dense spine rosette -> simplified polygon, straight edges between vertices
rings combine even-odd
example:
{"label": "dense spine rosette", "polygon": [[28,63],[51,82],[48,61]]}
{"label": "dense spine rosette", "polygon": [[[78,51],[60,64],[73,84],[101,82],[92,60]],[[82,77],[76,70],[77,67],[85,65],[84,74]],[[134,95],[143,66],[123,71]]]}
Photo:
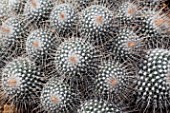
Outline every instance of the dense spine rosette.
{"label": "dense spine rosette", "polygon": [[31,60],[33,60],[37,63],[44,64],[49,63],[47,62],[53,59],[52,56],[55,52],[56,49],[59,44],[57,35],[53,32],[49,30],[46,28],[41,28],[36,30],[35,30],[31,32],[31,34],[27,37],[26,46],[26,52],[28,56]]}
{"label": "dense spine rosette", "polygon": [[27,21],[24,20],[24,17],[20,16],[18,16],[9,18],[5,21],[4,21],[0,27],[0,33],[4,36],[15,39],[23,39],[27,37],[29,32],[29,28],[27,24]]}
{"label": "dense spine rosette", "polygon": [[71,33],[73,33],[73,31],[75,31],[78,20],[78,15],[76,10],[72,4],[70,3],[65,3],[57,5],[56,5],[52,11],[50,15],[50,20],[51,24],[56,30],[59,34],[64,35]]}
{"label": "dense spine rosette", "polygon": [[136,15],[136,14],[139,10],[139,6],[136,4],[134,3],[136,2],[124,1],[119,7],[117,13],[116,18],[117,16],[117,20],[118,18],[121,24],[130,25],[133,23],[133,20]]}
{"label": "dense spine rosette", "polygon": [[141,33],[144,33],[144,35],[152,36],[156,36],[156,35],[165,33],[169,33],[170,26],[169,22],[169,18],[166,14],[162,14],[162,10],[147,9],[147,10],[144,9],[143,11],[142,9],[138,16],[138,17],[136,18],[140,20],[136,22],[140,24],[138,25],[141,25]]}
{"label": "dense spine rosette", "polygon": [[15,59],[7,64],[2,70],[2,74],[1,85],[3,92],[2,94],[4,94],[3,96],[10,101],[12,101],[18,109],[27,109],[24,107],[28,107],[35,104],[37,101],[41,91],[46,80],[45,77],[41,71],[37,68],[35,64],[26,58],[18,57],[20,58]]}
{"label": "dense spine rosette", "polygon": [[138,35],[145,37],[145,40],[146,48],[150,48],[152,47],[156,48],[158,44],[160,48],[165,42],[166,37],[169,37],[170,31],[170,18],[165,14],[164,14],[162,10],[159,10],[147,8],[148,9],[145,9],[141,10],[135,18],[135,22],[134,20],[135,26],[136,24],[135,31],[136,31]]}
{"label": "dense spine rosette", "polygon": [[82,11],[80,15],[80,22],[79,27],[80,25],[80,30],[79,30],[81,35],[83,36],[87,36],[92,43],[99,45],[103,45],[113,34],[113,21],[114,19],[113,14],[110,10],[103,6],[97,5],[91,5]]}
{"label": "dense spine rosette", "polygon": [[28,27],[24,21],[22,17],[12,17],[10,18],[9,18],[0,25],[0,52],[1,56],[0,60],[1,60],[0,66],[1,68],[3,64],[7,61],[8,61],[11,56],[16,56],[22,54],[22,51],[25,50],[24,45],[25,38],[26,38],[29,32],[29,28]]}
{"label": "dense spine rosette", "polygon": [[124,100],[128,98],[128,94],[130,93],[130,87],[132,87],[130,83],[132,79],[132,77],[130,77],[132,73],[133,72],[129,70],[131,69],[126,68],[129,66],[124,66],[124,65],[119,63],[119,62],[109,60],[104,62],[103,62],[101,66],[100,67],[99,72],[95,79],[95,87],[97,94],[98,95],[102,97],[107,100],[115,101],[116,102]]}
{"label": "dense spine rosette", "polygon": [[99,51],[92,45],[86,40],[79,38],[72,37],[71,39],[66,40],[59,46],[55,55],[55,64],[58,71],[61,75],[67,74],[71,76],[75,76],[76,74],[80,74],[84,73],[88,74],[89,73],[94,73],[98,67],[99,61],[100,61],[99,57]]}
{"label": "dense spine rosette", "polygon": [[155,111],[157,111],[161,113],[169,113],[170,109],[169,99],[170,99],[170,75],[170,51],[169,51],[165,49],[154,49],[152,50],[148,50],[148,51],[142,63],[140,63],[139,77],[138,77],[136,85],[137,95],[137,105],[139,105],[140,106],[143,113],[155,113]]}
{"label": "dense spine rosette", "polygon": [[51,113],[71,113],[76,112],[76,108],[80,101],[75,91],[70,88],[70,86],[69,86],[57,78],[51,78],[46,84],[43,89],[41,93],[41,98],[40,96],[41,102],[41,104],[45,111],[47,111]]}
{"label": "dense spine rosette", "polygon": [[98,99],[93,99],[86,101],[82,104],[81,105],[80,110],[79,108],[78,113],[125,113],[127,112],[123,112],[120,108],[113,104],[108,102],[101,99],[100,100]]}
{"label": "dense spine rosette", "polygon": [[109,52],[107,53],[113,56],[118,59],[123,60],[129,60],[133,61],[134,60],[138,60],[140,57],[142,50],[143,43],[143,39],[136,34],[134,34],[136,33],[130,30],[131,29],[123,28],[124,29],[120,29],[116,36],[107,42],[106,46],[106,50]]}
{"label": "dense spine rosette", "polygon": [[28,0],[24,9],[24,14],[26,15],[27,19],[31,21],[36,22],[48,19],[54,4],[53,4],[52,0]]}

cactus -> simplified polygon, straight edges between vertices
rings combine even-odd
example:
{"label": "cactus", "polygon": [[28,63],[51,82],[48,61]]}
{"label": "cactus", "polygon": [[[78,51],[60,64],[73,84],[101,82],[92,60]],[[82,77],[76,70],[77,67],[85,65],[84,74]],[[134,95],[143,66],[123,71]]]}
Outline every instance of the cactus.
{"label": "cactus", "polygon": [[55,64],[57,69],[61,76],[67,74],[71,76],[80,75],[84,73],[92,72],[95,73],[98,66],[100,60],[99,57],[99,51],[92,45],[86,40],[79,38],[73,37],[71,38],[66,40],[62,43],[61,44],[58,48],[55,55]]}
{"label": "cactus", "polygon": [[141,7],[134,2],[126,1],[124,1],[119,7],[116,14],[118,14],[116,16],[118,20],[119,18],[120,23],[126,25],[132,25],[134,20],[134,18],[139,11]]}
{"label": "cactus", "polygon": [[154,49],[148,50],[143,60],[140,64],[139,77],[137,77],[136,83],[136,87],[135,87],[137,95],[136,104],[137,105],[139,105],[143,113],[153,113],[156,111],[160,112],[161,113],[169,113],[168,111],[170,110],[169,107],[170,105],[168,99],[169,101],[170,95],[169,93],[170,89],[170,84],[169,80],[170,74],[169,76],[170,68],[170,53],[169,51],[165,49],[161,49],[157,48],[158,49]]}
{"label": "cactus", "polygon": [[170,113],[169,91],[170,83],[169,78],[170,74],[169,63],[170,36],[169,11],[167,4],[168,0],[0,0],[0,91],[0,112],[13,112],[11,111],[4,111],[7,105],[14,105],[17,113],[38,113],[42,112],[59,113],[139,113]]}
{"label": "cactus", "polygon": [[15,104],[19,111],[21,109],[27,109],[24,107],[28,107],[37,103],[38,101],[38,95],[40,95],[40,91],[42,90],[44,83],[45,85],[46,79],[45,77],[38,67],[32,62],[26,58],[19,57],[8,63],[2,70],[1,86],[3,90],[4,97],[7,97],[4,99],[10,99],[8,100]]}
{"label": "cactus", "polygon": [[79,113],[125,113],[127,112],[123,112],[120,108],[113,104],[108,102],[101,99],[100,100],[98,99],[90,99],[92,100],[85,101],[81,106],[78,112]]}
{"label": "cactus", "polygon": [[122,28],[124,29],[120,29],[115,37],[108,41],[105,47],[108,52],[108,54],[110,54],[116,58],[117,59],[127,61],[138,61],[141,55],[143,46],[143,38],[138,36],[136,33],[131,30],[127,28]]}
{"label": "cactus", "polygon": [[28,0],[26,4],[26,7],[24,9],[24,14],[28,20],[30,20],[32,22],[44,21],[48,19],[52,9],[54,5],[52,1],[50,0]]}
{"label": "cactus", "polygon": [[44,87],[41,93],[41,98],[40,96],[41,102],[41,104],[45,111],[47,111],[51,113],[72,113],[76,111],[76,107],[80,101],[75,91],[67,84],[63,82],[59,78],[55,78],[55,77],[49,80]]}
{"label": "cactus", "polygon": [[168,38],[170,31],[169,33],[170,26],[169,21],[169,17],[165,14],[162,13],[162,10],[159,10],[147,8],[147,11],[145,8],[139,12],[138,16],[136,16],[135,23],[136,26],[135,31],[136,31],[138,35],[145,37],[145,42],[144,40],[147,49],[152,48],[156,48],[158,44],[159,46],[160,48],[164,42],[165,44],[165,40],[167,36]]}
{"label": "cactus", "polygon": [[113,26],[113,22],[114,18],[112,12],[106,7],[99,5],[91,5],[82,11],[80,15],[80,25],[79,23],[80,28],[79,30],[81,35],[83,36],[87,36],[89,38],[90,42],[94,42],[95,45],[102,45],[108,40],[109,40],[112,35],[113,31],[112,31],[114,27]]}
{"label": "cactus", "polygon": [[52,25],[61,36],[64,36],[71,33],[74,33],[75,31],[78,20],[78,15],[76,10],[72,4],[70,3],[65,3],[57,5],[56,5],[52,11],[50,15],[50,17],[51,27]]}
{"label": "cactus", "polygon": [[46,28],[42,28],[35,30],[31,32],[31,34],[27,37],[26,46],[26,52],[28,56],[31,59],[29,60],[34,60],[37,64],[42,65],[47,65],[48,62],[49,64],[49,61],[53,60],[53,59],[52,55],[54,54],[56,49],[59,44],[58,40],[59,40],[56,34],[48,29]]}
{"label": "cactus", "polygon": [[0,33],[5,36],[14,38],[15,39],[23,39],[27,37],[29,32],[29,28],[26,22],[28,22],[24,20],[24,17],[20,16],[16,16],[14,17],[9,18],[5,21],[4,21],[0,27]]}
{"label": "cactus", "polygon": [[118,103],[119,101],[123,101],[127,100],[129,95],[128,95],[130,91],[131,87],[134,87],[130,84],[132,81],[132,77],[131,77],[134,73],[128,69],[129,67],[113,60],[109,60],[107,61],[103,61],[102,65],[100,67],[98,74],[95,79],[95,92],[97,92],[97,96],[98,95],[104,99],[106,100],[115,101],[113,102]]}

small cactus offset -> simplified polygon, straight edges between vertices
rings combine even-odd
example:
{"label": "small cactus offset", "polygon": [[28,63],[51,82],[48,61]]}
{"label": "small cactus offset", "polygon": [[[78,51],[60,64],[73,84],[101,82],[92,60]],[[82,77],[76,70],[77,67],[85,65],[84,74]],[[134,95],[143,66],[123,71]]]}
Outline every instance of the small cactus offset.
{"label": "small cactus offset", "polygon": [[0,113],[170,113],[170,23],[170,6],[167,0],[0,0]]}

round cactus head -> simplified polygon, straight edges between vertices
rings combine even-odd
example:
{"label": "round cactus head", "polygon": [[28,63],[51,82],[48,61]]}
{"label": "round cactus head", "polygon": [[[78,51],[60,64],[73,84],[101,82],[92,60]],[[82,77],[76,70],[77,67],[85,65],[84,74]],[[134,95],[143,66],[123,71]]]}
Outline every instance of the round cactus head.
{"label": "round cactus head", "polygon": [[66,40],[61,44],[57,50],[55,57],[55,64],[58,71],[61,75],[67,74],[73,76],[74,76],[77,74],[87,73],[90,72],[94,71],[95,72],[98,66],[99,60],[99,51],[92,45],[86,40],[79,38],[77,38],[73,37],[73,38]]}
{"label": "round cactus head", "polygon": [[70,113],[76,110],[76,106],[77,106],[80,100],[79,101],[78,96],[68,85],[57,78],[51,78],[46,84],[41,93],[41,98],[40,96],[41,102],[41,104],[45,111],[50,111],[52,113],[64,113],[62,112],[66,113]]}
{"label": "round cactus head", "polygon": [[28,34],[29,32],[29,28],[26,23],[26,22],[23,17],[19,16],[15,16],[17,17],[11,17],[9,18],[5,21],[4,21],[0,27],[0,32],[3,36],[4,35],[8,37],[11,37],[15,39],[21,39],[25,38]]}
{"label": "round cactus head", "polygon": [[166,13],[161,13],[163,12],[162,10],[158,10],[150,8],[148,8],[146,9],[148,10],[144,9],[139,12],[139,17],[138,15],[139,19],[141,15],[141,20],[139,21],[143,22],[143,26],[141,27],[146,28],[142,30],[146,30],[144,31],[146,32],[142,31],[147,34],[145,35],[152,35],[152,32],[156,34],[154,35],[158,34],[169,33],[170,26],[169,22],[169,18]]}
{"label": "round cactus head", "polygon": [[10,101],[15,104],[17,109],[25,109],[25,105],[27,107],[31,106],[31,104],[36,104],[38,101],[38,95],[40,95],[40,90],[41,92],[42,88],[46,81],[46,79],[42,72],[41,72],[39,68],[37,68],[35,64],[26,58],[18,57],[20,58],[15,59],[7,64],[2,70],[1,86],[3,91],[4,101],[6,98],[9,102]]}
{"label": "round cactus head", "polygon": [[135,2],[125,1],[119,6],[117,13],[117,16],[115,16],[119,19],[120,23],[128,25],[131,25],[133,22],[133,20],[137,13],[139,12],[140,8]]}
{"label": "round cactus head", "polygon": [[162,33],[166,33],[170,34],[170,18],[166,15],[160,13],[162,12],[157,12],[152,16],[154,17],[150,17],[152,25],[152,26],[157,32]]}
{"label": "round cactus head", "polygon": [[110,10],[103,6],[99,5],[91,5],[82,11],[80,15],[80,25],[79,23],[80,29],[80,34],[83,36],[88,36],[90,41],[97,45],[102,45],[107,41],[110,36],[112,36],[113,31],[113,18],[114,20],[113,14]]}
{"label": "round cactus head", "polygon": [[57,47],[59,43],[58,38],[56,34],[50,30],[46,28],[41,28],[36,30],[35,30],[31,32],[31,34],[27,37],[26,44],[26,53],[30,59],[35,61],[37,63],[41,65],[42,63],[42,65],[47,63],[53,59],[51,56],[53,55],[51,54],[54,54]]}
{"label": "round cactus head", "polygon": [[125,100],[130,95],[126,95],[129,94],[130,90],[129,90],[131,86],[130,83],[132,79],[131,78],[132,75],[129,74],[133,72],[129,70],[131,69],[126,68],[126,65],[120,64],[120,63],[113,60],[109,60],[104,62],[103,62],[101,66],[100,67],[98,74],[95,79],[95,87],[97,95],[99,95],[105,99],[107,100],[110,99],[112,101],[116,102]]}
{"label": "round cactus head", "polygon": [[143,42],[143,38],[139,37],[136,33],[129,29],[125,28],[121,29],[120,29],[118,33],[115,37],[108,41],[106,45],[106,49],[108,52],[110,54],[116,58],[121,60],[130,61],[138,61],[140,57],[142,52]]}
{"label": "round cactus head", "polygon": [[135,27],[135,31],[136,31],[138,35],[143,35],[141,36],[145,37],[144,44],[145,42],[145,46],[148,50],[149,49],[151,48],[149,47],[156,48],[157,44],[160,48],[164,43],[166,43],[167,40],[166,40],[170,32],[169,33],[170,26],[169,22],[169,18],[162,10],[158,10],[150,8],[144,9],[146,8],[142,9],[136,17],[134,22],[136,26]]}
{"label": "round cactus head", "polygon": [[64,36],[65,35],[66,35],[71,32],[71,33],[75,31],[78,20],[78,17],[77,12],[73,5],[70,3],[64,3],[62,4],[56,5],[52,11],[50,15],[50,20],[51,24],[56,30],[59,34]]}
{"label": "round cactus head", "polygon": [[49,16],[54,4],[53,3],[51,0],[28,0],[24,9],[24,14],[26,15],[27,19],[31,21],[32,22],[36,22],[40,21],[44,20],[43,21],[49,18]]}

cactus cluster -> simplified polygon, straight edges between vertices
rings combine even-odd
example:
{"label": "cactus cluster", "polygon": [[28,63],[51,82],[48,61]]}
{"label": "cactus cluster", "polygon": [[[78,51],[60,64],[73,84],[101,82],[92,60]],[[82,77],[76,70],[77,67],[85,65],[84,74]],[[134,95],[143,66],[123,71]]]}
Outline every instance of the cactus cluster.
{"label": "cactus cluster", "polygon": [[11,112],[13,111],[1,111],[1,108],[5,110],[6,106],[10,105],[15,107],[13,112],[20,113],[111,113],[170,113],[170,22],[170,12],[166,0],[1,0],[0,3],[0,113]]}

